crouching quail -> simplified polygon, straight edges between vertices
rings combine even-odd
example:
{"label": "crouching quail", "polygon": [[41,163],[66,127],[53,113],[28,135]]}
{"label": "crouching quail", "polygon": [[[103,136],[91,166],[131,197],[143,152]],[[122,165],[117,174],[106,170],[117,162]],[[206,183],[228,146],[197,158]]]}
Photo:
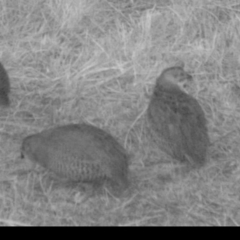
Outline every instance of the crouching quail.
{"label": "crouching quail", "polygon": [[184,163],[189,163],[194,166],[202,166],[206,161],[207,149],[210,143],[207,128],[207,123],[204,112],[197,100],[183,91],[181,87],[187,80],[191,80],[192,76],[187,73],[180,67],[172,67],[164,70],[161,75],[157,78],[156,82],[147,111],[147,117],[148,133],[159,148],[163,150],[177,160]]}
{"label": "crouching quail", "polygon": [[27,156],[32,161],[53,172],[58,176],[71,182],[89,182],[95,184],[104,180],[108,181],[113,190],[118,194],[125,191],[129,185],[128,178],[128,166],[129,156],[124,148],[119,144],[115,138],[108,133],[94,126],[86,124],[71,124],[42,131],[42,132],[26,137],[23,141],[21,151],[23,156]]}

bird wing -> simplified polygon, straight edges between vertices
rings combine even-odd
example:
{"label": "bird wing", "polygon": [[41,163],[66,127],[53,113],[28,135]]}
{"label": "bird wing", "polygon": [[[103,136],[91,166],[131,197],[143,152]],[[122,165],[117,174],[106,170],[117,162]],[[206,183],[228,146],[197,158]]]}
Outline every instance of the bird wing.
{"label": "bird wing", "polygon": [[180,92],[162,92],[161,96],[158,100],[159,104],[161,104],[160,108],[161,108],[164,113],[166,114],[165,118],[168,119],[169,123],[172,124],[179,126],[186,125],[193,125],[196,127],[201,128],[205,125],[206,121],[204,115],[204,113],[200,105],[197,100],[183,92],[179,91]]}
{"label": "bird wing", "polygon": [[189,157],[194,161],[199,162],[203,161],[205,157],[206,147],[209,142],[207,131],[205,115],[198,101],[191,96],[177,89],[172,90],[161,89],[157,89],[154,93],[150,102],[148,110],[148,118],[152,129],[152,134],[158,136],[165,141],[168,147],[174,156],[182,161],[188,161]]}
{"label": "bird wing", "polygon": [[171,137],[173,139],[177,142],[176,146],[182,149],[187,154],[194,158],[203,158],[206,147],[209,143],[209,140],[207,132],[206,122],[205,115],[200,105],[197,100],[190,96],[184,93],[180,93],[182,94],[177,95],[169,102],[168,107],[169,108],[168,117],[170,121],[168,126]]}
{"label": "bird wing", "polygon": [[197,100],[192,97],[181,91],[176,91],[172,92],[166,91],[162,91],[157,98],[158,108],[162,111],[158,115],[165,119],[165,127],[168,128],[168,133],[170,138],[181,142],[181,144],[188,144],[184,147],[190,147],[192,140],[197,139],[202,139],[207,131],[206,126],[206,121],[204,113],[200,105]]}

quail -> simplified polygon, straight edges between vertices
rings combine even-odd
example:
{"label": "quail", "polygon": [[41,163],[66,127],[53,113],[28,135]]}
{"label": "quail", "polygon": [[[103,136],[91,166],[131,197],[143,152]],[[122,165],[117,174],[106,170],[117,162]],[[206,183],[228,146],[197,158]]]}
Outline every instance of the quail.
{"label": "quail", "polygon": [[7,72],[1,63],[0,64],[0,105],[5,107],[9,106],[10,102],[9,99],[10,85],[9,78]]}
{"label": "quail", "polygon": [[36,163],[49,170],[61,178],[65,179],[70,182],[89,182],[94,184],[105,180],[109,182],[113,190],[120,193],[125,191],[128,186],[128,168],[129,156],[126,151],[118,142],[115,138],[105,131],[91,125],[83,123],[84,124],[73,124],[52,128],[27,137],[23,141],[21,151],[23,157],[27,156],[32,162]]}
{"label": "quail", "polygon": [[150,101],[147,111],[147,123],[149,136],[157,145],[161,149],[170,155],[175,159],[183,163],[188,163],[193,166],[202,166],[206,161],[207,150],[210,143],[207,128],[207,123],[204,112],[197,100],[183,91],[182,86],[187,80],[192,80],[192,76],[187,73],[180,67],[172,67],[164,70],[157,79]]}

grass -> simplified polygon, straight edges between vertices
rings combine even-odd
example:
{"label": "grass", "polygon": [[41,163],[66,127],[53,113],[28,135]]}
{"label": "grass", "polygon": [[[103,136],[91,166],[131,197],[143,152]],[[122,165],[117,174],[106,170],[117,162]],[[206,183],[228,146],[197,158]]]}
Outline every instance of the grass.
{"label": "grass", "polygon": [[[81,226],[86,225],[153,226],[238,226],[240,222],[240,135],[239,131],[240,105],[240,51],[240,4],[233,0],[224,1],[190,0],[181,1],[173,0],[127,0],[123,1],[109,0],[47,0],[0,0],[0,59],[8,71],[11,82],[11,108],[1,111],[0,200],[0,223],[4,226],[31,226],[42,225]],[[106,195],[97,195],[86,200],[84,192],[74,188],[61,188],[53,189],[46,184],[46,174],[13,174],[28,165],[20,157],[21,138],[52,126],[81,122],[87,122],[109,131],[119,140],[132,155],[130,170],[133,182],[130,196],[123,199],[116,199]],[[189,91],[201,104],[208,120],[209,135],[212,143],[209,153],[209,163],[202,169],[186,174],[179,173],[179,166],[170,162],[170,157],[162,153],[158,156],[144,143],[143,120],[150,94],[156,78],[164,68],[184,62],[185,69],[194,76],[194,84]]]}

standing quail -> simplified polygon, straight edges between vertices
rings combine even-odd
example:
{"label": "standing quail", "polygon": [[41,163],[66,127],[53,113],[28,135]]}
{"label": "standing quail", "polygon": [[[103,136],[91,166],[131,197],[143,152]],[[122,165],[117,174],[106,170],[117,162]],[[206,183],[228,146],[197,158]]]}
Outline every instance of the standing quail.
{"label": "standing quail", "polygon": [[205,115],[198,101],[191,96],[187,94],[181,89],[181,85],[187,80],[192,80],[192,77],[180,67],[172,67],[164,70],[161,75],[157,79],[147,111],[147,123],[150,137],[157,144],[159,148],[163,150],[177,160],[184,163],[189,163],[193,166],[200,166],[204,164],[206,160],[207,149],[210,143],[206,124]]}
{"label": "standing quail", "polygon": [[0,105],[5,107],[9,106],[10,102],[9,101],[9,97],[8,95],[10,91],[10,84],[8,75],[5,69],[1,63],[0,64]]}
{"label": "standing quail", "polygon": [[27,156],[32,161],[53,172],[61,178],[71,182],[88,182],[96,184],[102,180],[108,180],[113,190],[121,193],[128,188],[128,163],[129,157],[124,148],[108,133],[94,126],[83,124],[72,124],[41,131],[43,132],[26,137],[23,141],[21,151],[23,156]]}

